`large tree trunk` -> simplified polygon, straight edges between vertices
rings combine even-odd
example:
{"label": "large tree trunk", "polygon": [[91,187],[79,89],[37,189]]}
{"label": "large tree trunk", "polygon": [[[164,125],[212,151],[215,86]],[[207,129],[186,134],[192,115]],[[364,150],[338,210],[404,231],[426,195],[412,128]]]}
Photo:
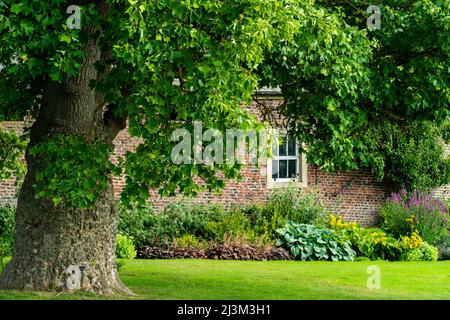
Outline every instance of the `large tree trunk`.
{"label": "large tree trunk", "polygon": [[[118,218],[111,181],[108,188],[101,194],[93,209],[83,210],[74,208],[68,209],[61,206],[55,207],[49,199],[36,199],[33,185],[39,172],[45,165],[44,161],[38,157],[32,157],[27,153],[26,157],[28,169],[18,200],[13,258],[6,268],[0,279],[0,288],[32,291],[67,290],[79,290],[105,294],[129,292],[119,279],[116,268],[115,253],[115,238]],[[84,136],[88,142],[100,138],[107,143],[111,143],[118,131],[116,127],[111,127],[112,119],[104,119],[104,109],[99,102],[99,97],[89,86],[90,80],[99,78],[93,63],[100,60],[102,52],[94,38],[86,46],[86,58],[79,76],[67,79],[61,84],[49,81],[46,85],[43,101],[39,115],[31,130],[30,148],[40,142],[46,137],[56,134],[76,134]]]}
{"label": "large tree trunk", "polygon": [[[104,192],[98,201],[94,209],[86,210],[57,208],[49,201],[35,199],[32,184],[37,170],[30,169],[21,191],[17,208],[14,252],[13,258],[6,268],[0,280],[0,287],[6,289],[13,289],[30,291],[67,290],[79,290],[93,292],[102,294],[123,293],[127,291],[118,278],[115,259],[115,238],[118,216],[115,208],[112,187]],[[32,162],[29,167],[34,167]]]}

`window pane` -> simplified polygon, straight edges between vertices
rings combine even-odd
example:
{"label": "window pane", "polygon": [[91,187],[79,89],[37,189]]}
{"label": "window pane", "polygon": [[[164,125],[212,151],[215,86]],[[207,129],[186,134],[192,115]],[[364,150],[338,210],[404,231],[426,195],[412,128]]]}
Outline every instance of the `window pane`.
{"label": "window pane", "polygon": [[279,151],[279,156],[286,156],[287,154],[287,139],[286,137],[282,137],[281,139],[280,137],[280,141],[282,138],[282,144],[280,144]]}
{"label": "window pane", "polygon": [[279,163],[279,178],[281,179],[288,178],[287,167],[287,160],[280,160]]}
{"label": "window pane", "polygon": [[288,143],[288,156],[296,156],[296,139],[294,138],[289,138]]}
{"label": "window pane", "polygon": [[289,160],[289,178],[296,178],[298,173],[297,168],[298,161],[296,160]]}
{"label": "window pane", "polygon": [[274,180],[278,178],[278,160],[273,160],[272,163],[272,179],[274,179]]}

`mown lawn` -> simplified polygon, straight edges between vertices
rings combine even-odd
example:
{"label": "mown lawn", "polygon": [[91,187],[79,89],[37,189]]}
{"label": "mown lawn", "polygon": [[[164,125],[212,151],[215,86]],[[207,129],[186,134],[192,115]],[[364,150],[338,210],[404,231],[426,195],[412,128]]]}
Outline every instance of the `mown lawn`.
{"label": "mown lawn", "polygon": [[[450,300],[450,261],[442,262],[313,262],[279,261],[267,262],[183,260],[135,260],[127,262],[120,272],[121,280],[137,294],[131,297],[116,296],[107,298],[120,299],[194,299],[237,299],[241,300],[258,299],[377,299],[443,299]],[[90,294],[47,294],[0,291],[0,299],[106,299]],[[380,266],[381,274],[381,289],[369,290],[366,285],[368,277],[367,268],[372,265]]]}

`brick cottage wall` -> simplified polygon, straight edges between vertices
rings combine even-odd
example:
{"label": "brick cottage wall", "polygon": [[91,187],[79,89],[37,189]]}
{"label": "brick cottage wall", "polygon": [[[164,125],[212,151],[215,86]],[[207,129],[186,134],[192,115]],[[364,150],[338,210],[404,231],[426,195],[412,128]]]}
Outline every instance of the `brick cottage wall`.
{"label": "brick cottage wall", "polygon": [[[307,171],[308,181],[308,187],[318,191],[328,209],[341,214],[346,220],[358,222],[365,226],[371,226],[377,222],[379,210],[391,192],[387,185],[374,180],[369,170],[361,170],[350,172],[338,171],[330,175],[320,170],[315,166],[308,165]],[[151,191],[150,202],[157,212],[164,208],[167,204],[182,200],[194,204],[220,204],[226,208],[266,202],[269,195],[273,190],[267,187],[267,163],[263,161],[257,165],[246,165],[241,172],[243,179],[239,182],[228,180],[225,187],[220,194],[205,192],[199,193],[196,198],[184,198],[180,196],[175,198],[160,197],[156,191]],[[135,146],[138,141],[130,137],[124,130],[116,139],[116,156],[124,156],[126,151]],[[262,120],[281,123],[271,115],[271,119],[265,118],[261,115],[263,113],[258,104],[254,103],[247,108],[250,113],[256,115]],[[268,98],[263,101],[266,107],[276,109],[280,103],[280,99]],[[120,194],[125,182],[123,177],[114,179],[114,186],[116,194]]]}
{"label": "brick cottage wall", "polygon": [[319,169],[315,166],[308,166],[308,187],[317,190],[323,199],[326,208],[343,216],[344,220],[357,222],[364,226],[373,226],[378,221],[379,215],[379,210],[391,193],[390,188],[384,183],[376,181],[369,170],[363,169],[351,172],[341,171],[337,171],[332,174],[329,174]]}
{"label": "brick cottage wall", "polygon": [[[391,191],[386,185],[375,181],[369,170],[362,170],[350,172],[339,171],[332,174],[328,174],[309,164],[307,170],[308,187],[317,190],[321,196],[327,208],[343,215],[346,220],[358,222],[365,226],[373,225],[377,221],[379,209]],[[196,198],[184,200],[194,203],[202,204],[217,203],[227,208],[255,203],[264,203],[272,190],[267,187],[267,163],[260,163],[259,166],[249,165],[242,170],[243,179],[239,182],[228,180],[225,189],[219,194],[204,192],[199,194]],[[115,141],[115,151],[114,160],[125,155],[128,150],[133,150],[140,141],[135,138],[130,137],[127,131],[122,131]],[[0,205],[15,205],[17,190],[14,179],[0,182]],[[150,203],[158,210],[170,203],[181,199],[167,198],[161,198],[155,191],[151,191]],[[114,190],[118,199],[123,188],[125,180],[123,176],[114,178]],[[7,122],[0,125],[20,133],[22,129],[22,122]],[[249,108],[250,113],[258,115],[262,114],[257,103],[253,103]],[[265,104],[276,108],[279,103],[277,99],[266,99]]]}
{"label": "brick cottage wall", "polygon": [[[328,174],[320,170],[315,166],[308,166],[308,187],[318,191],[327,209],[342,215],[345,220],[357,222],[364,226],[373,226],[378,220],[380,208],[390,194],[390,189],[382,183],[376,182],[368,170],[362,170],[350,172],[339,171],[332,174]],[[267,165],[258,167],[252,166],[245,168],[242,172],[243,178],[242,182],[227,181],[226,186],[220,194],[205,192],[201,193],[195,198],[190,199],[179,197],[177,199],[158,196],[156,192],[152,192],[151,203],[158,211],[170,203],[181,200],[196,204],[220,204],[226,208],[266,202],[270,193],[277,190],[267,188]]]}

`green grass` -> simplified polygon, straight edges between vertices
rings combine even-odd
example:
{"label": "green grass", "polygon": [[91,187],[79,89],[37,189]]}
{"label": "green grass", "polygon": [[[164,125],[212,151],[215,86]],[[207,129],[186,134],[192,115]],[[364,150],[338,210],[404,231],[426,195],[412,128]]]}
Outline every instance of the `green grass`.
{"label": "green grass", "polygon": [[[183,260],[134,260],[128,262],[120,271],[121,280],[137,295],[130,297],[114,296],[109,299],[197,299],[237,299],[241,300],[256,299],[414,299],[450,299],[450,261],[442,262],[313,262],[279,261],[267,262]],[[106,299],[90,294],[49,294],[0,291],[0,299]],[[367,267],[371,265],[378,265],[381,271],[381,289],[369,290],[366,285],[368,277]]]}

